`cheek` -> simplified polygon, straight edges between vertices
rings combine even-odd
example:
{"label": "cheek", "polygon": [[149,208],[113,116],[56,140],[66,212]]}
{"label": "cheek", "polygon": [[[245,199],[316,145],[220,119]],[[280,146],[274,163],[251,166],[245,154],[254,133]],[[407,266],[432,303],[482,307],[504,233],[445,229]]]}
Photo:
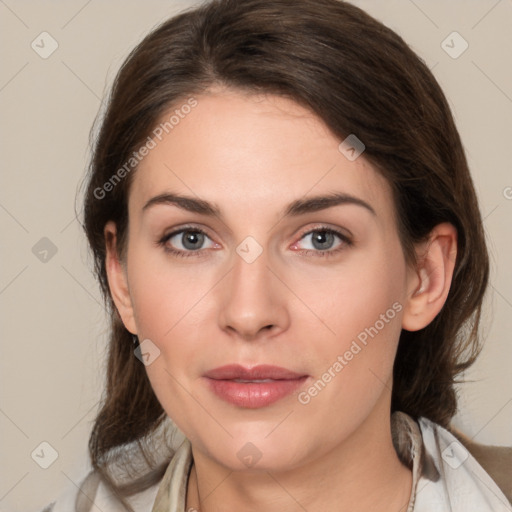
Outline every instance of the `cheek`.
{"label": "cheek", "polygon": [[[335,271],[326,272],[325,268],[294,279],[297,295],[301,297],[310,310],[315,312],[318,318],[324,325],[327,336],[332,342],[325,347],[330,350],[335,347],[340,349],[362,332],[378,323],[379,330],[386,331],[386,337],[396,338],[400,331],[400,311],[403,307],[403,301],[405,285],[405,263],[399,258],[399,246],[397,251],[370,251],[358,253]],[[379,321],[384,314],[385,330]]]}
{"label": "cheek", "polygon": [[210,331],[216,320],[212,306],[212,299],[216,276],[212,270],[190,264],[184,265],[169,260],[166,255],[156,255],[150,253],[143,255],[134,255],[132,262],[146,262],[142,265],[134,264],[129,268],[130,282],[130,290],[140,340],[148,339],[158,347],[159,356],[155,363],[145,367],[153,387],[161,403],[166,403],[167,412],[176,407],[184,407],[183,403],[177,405],[182,389],[179,384],[186,385],[190,377],[189,373],[192,368],[197,375],[198,354],[205,353],[205,340],[212,339],[205,334]]}
{"label": "cheek", "polygon": [[147,338],[163,341],[168,338],[175,329],[183,320],[195,315],[200,299],[211,287],[205,272],[197,272],[197,266],[189,264],[183,265],[167,256],[162,250],[145,250],[141,247],[133,250],[132,258],[129,262],[130,289],[138,330]]}
{"label": "cheek", "polygon": [[[309,304],[318,314],[325,326],[318,327],[322,333],[321,343],[310,348],[310,359],[316,362],[315,366],[318,372],[315,377],[321,380],[311,394],[322,394],[323,398],[315,399],[317,405],[338,404],[343,408],[373,403],[391,377],[396,350],[400,334],[405,280],[405,262],[400,258],[401,250],[398,244],[393,250],[368,252],[359,255],[338,273],[310,281],[304,280],[298,294],[309,297]],[[303,398],[308,400],[309,394]]]}
{"label": "cheek", "polygon": [[394,360],[401,329],[403,282],[403,270],[399,259],[382,257],[361,259],[359,268],[354,267],[350,271],[340,273],[338,278],[325,279],[322,293],[317,291],[311,302],[317,301],[322,320],[330,330],[322,329],[321,342],[311,349],[310,358],[316,370],[312,383],[297,399],[317,425],[329,423],[339,425],[326,434],[325,444],[348,432],[367,416],[384,393],[390,392]]}
{"label": "cheek", "polygon": [[202,347],[198,346],[207,323],[211,321],[211,310],[207,311],[208,301],[201,298],[212,288],[204,274],[192,273],[159,258],[148,256],[144,259],[133,259],[133,261],[145,261],[144,265],[132,265],[130,276],[130,287],[140,341],[147,338],[158,347],[158,357],[145,368],[156,396],[167,414],[177,425],[191,437],[193,433],[194,418],[201,418],[205,411],[190,397],[194,384],[192,374],[197,375],[196,368],[199,354]]}

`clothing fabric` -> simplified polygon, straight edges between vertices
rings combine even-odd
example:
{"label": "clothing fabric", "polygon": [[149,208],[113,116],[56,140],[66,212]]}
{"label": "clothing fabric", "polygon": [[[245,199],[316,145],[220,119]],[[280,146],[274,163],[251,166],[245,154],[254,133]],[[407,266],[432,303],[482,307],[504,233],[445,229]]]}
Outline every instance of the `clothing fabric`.
{"label": "clothing fabric", "polygon": [[[420,418],[417,422],[405,413],[396,412],[391,416],[393,440],[398,456],[412,471],[413,481],[411,496],[406,512],[512,512],[512,506],[499,487],[466,448],[447,430],[425,418]],[[187,486],[193,459],[190,441],[185,438],[172,458],[162,479],[158,484],[128,500],[136,512],[190,512],[185,510]],[[124,512],[100,482],[95,496],[89,496],[92,502],[90,512]],[[76,490],[66,498],[56,502],[53,507],[47,510],[53,512],[73,512]]]}

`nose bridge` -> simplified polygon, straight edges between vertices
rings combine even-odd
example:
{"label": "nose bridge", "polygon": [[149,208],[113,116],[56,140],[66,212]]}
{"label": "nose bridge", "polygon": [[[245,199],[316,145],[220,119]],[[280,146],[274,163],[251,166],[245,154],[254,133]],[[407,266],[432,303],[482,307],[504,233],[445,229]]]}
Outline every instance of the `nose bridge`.
{"label": "nose bridge", "polygon": [[236,249],[236,254],[233,259],[233,269],[231,278],[232,282],[233,292],[241,292],[246,291],[241,294],[253,299],[260,295],[264,296],[268,292],[269,282],[268,284],[269,272],[267,267],[269,263],[268,250],[264,249],[252,239],[243,241]]}
{"label": "nose bridge", "polygon": [[269,260],[269,251],[265,249],[252,237],[247,237],[236,247],[236,251],[233,255],[232,268],[224,283],[223,297],[220,309],[220,322],[223,329],[236,330],[243,338],[251,338],[257,335],[259,331],[270,326],[284,328],[287,320],[284,291],[275,284],[275,277],[268,267],[272,264]]}

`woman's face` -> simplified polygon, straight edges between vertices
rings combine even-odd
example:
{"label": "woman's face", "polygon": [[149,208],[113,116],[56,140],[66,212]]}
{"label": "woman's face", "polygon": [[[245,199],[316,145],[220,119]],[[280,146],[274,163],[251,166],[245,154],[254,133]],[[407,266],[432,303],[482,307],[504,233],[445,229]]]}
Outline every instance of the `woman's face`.
{"label": "woman's face", "polygon": [[[154,391],[166,412],[201,453],[231,469],[296,467],[342,445],[359,432],[379,428],[388,421],[393,362],[402,324],[403,307],[417,284],[406,264],[399,239],[391,190],[384,178],[360,155],[339,151],[340,139],[331,134],[319,119],[295,103],[285,98],[220,91],[196,97],[197,103],[144,158],[134,176],[129,199],[129,221],[126,280],[130,306],[121,313],[127,329],[137,334],[146,354],[146,369]],[[263,364],[282,368],[252,373],[248,371]],[[227,365],[240,365],[231,372],[212,371]],[[338,195],[339,200],[318,199]]]}

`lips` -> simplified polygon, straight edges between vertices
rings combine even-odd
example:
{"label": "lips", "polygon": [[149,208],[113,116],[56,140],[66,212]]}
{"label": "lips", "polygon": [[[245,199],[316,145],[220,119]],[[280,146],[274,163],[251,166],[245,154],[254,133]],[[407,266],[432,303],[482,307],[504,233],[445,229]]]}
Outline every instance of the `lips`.
{"label": "lips", "polygon": [[268,365],[261,365],[249,368],[234,364],[223,366],[209,371],[203,376],[209,388],[216,396],[229,403],[240,407],[253,409],[267,406],[289,395],[304,383],[308,376],[291,371],[281,367]]}
{"label": "lips", "polygon": [[306,375],[294,372],[281,367],[269,365],[260,365],[250,368],[248,368],[235,364],[224,366],[211,370],[205,374],[205,377],[218,380],[233,380],[238,379],[251,381],[268,379],[275,380],[295,380]]}

